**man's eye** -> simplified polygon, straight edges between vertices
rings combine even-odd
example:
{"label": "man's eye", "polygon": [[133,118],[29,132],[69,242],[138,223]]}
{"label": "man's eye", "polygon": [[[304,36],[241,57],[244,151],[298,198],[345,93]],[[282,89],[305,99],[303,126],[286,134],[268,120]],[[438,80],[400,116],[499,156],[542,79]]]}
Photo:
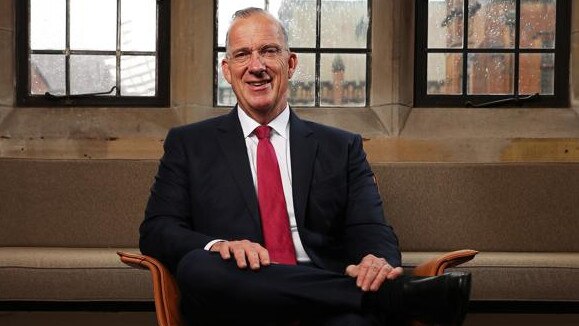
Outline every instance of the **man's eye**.
{"label": "man's eye", "polygon": [[262,49],[261,54],[262,52],[262,55],[268,56],[270,57],[275,56],[280,53],[280,49],[279,49],[275,47],[269,47]]}
{"label": "man's eye", "polygon": [[235,54],[234,55],[234,59],[239,60],[244,60],[246,59],[250,56],[249,53],[244,52],[240,52]]}

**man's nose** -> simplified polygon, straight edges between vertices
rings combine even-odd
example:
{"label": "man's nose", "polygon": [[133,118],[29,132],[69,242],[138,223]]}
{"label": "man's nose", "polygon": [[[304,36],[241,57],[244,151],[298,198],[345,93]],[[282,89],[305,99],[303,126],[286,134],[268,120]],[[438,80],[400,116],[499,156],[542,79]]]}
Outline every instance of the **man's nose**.
{"label": "man's nose", "polygon": [[262,73],[266,69],[263,58],[258,51],[253,51],[250,58],[249,66],[249,70],[253,73]]}

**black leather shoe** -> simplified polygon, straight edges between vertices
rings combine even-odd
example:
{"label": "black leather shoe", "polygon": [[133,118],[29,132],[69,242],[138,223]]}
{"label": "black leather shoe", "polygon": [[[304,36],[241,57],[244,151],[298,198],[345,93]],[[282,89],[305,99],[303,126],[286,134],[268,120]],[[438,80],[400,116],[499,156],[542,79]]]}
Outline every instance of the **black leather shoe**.
{"label": "black leather shoe", "polygon": [[411,278],[403,284],[403,305],[402,310],[404,316],[413,319],[428,323],[451,325],[462,325],[467,312],[467,308],[470,296],[471,281],[471,277],[470,273],[458,272],[453,272],[439,276],[420,278]]}
{"label": "black leather shoe", "polygon": [[466,317],[468,302],[470,297],[471,279],[470,273],[458,272],[454,272],[431,277],[414,277],[402,276],[395,280],[384,283],[378,292],[367,292],[363,298],[363,310],[368,311],[375,311],[387,325],[401,324],[406,320],[417,320],[428,324],[461,325]]}

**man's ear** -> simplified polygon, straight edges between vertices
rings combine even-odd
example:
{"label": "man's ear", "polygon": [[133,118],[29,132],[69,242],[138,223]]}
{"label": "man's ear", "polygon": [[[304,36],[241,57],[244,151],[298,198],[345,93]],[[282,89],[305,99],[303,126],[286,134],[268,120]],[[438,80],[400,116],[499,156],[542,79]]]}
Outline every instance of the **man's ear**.
{"label": "man's ear", "polygon": [[227,59],[224,58],[221,62],[221,67],[224,78],[226,79],[229,84],[231,84],[231,73]]}
{"label": "man's ear", "polygon": [[288,78],[291,79],[296,69],[297,69],[298,59],[296,54],[292,52],[291,51],[288,60]]}

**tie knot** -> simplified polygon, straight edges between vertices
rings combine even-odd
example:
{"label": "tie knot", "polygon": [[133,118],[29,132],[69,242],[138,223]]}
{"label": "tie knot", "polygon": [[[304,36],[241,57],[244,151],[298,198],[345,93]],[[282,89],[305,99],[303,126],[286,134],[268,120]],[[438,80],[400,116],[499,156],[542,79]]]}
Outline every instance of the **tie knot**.
{"label": "tie knot", "polygon": [[271,127],[267,126],[259,126],[254,130],[254,134],[256,135],[259,140],[264,139],[269,139],[270,137],[270,135]]}

